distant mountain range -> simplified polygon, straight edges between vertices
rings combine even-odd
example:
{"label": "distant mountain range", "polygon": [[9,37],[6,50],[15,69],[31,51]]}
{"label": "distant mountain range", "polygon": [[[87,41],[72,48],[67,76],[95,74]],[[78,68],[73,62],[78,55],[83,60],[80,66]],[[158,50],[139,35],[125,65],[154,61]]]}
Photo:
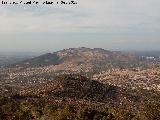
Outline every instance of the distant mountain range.
{"label": "distant mountain range", "polygon": [[29,59],[25,60],[21,62],[19,62],[15,64],[12,65],[14,66],[31,67],[41,67],[51,65],[56,65],[63,64],[67,63],[78,64],[78,65],[86,63],[95,64],[108,62],[113,61],[124,62],[128,62],[136,60],[138,58],[136,55],[129,53],[122,52],[116,51],[110,51],[99,48],[89,49],[91,48],[80,47],[82,48],[72,48],[66,49],[52,53],[43,54],[43,55]]}

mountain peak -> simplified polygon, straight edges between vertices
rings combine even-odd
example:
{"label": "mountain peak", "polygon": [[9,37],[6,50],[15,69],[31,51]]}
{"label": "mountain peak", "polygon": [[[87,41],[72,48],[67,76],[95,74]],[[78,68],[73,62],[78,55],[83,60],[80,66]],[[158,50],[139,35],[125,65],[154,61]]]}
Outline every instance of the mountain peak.
{"label": "mountain peak", "polygon": [[103,48],[92,48],[94,49],[84,47],[81,47],[77,48],[71,48],[62,50],[52,53],[47,53],[43,55],[30,59],[24,61],[20,63],[15,64],[18,65],[23,66],[35,66],[37,67],[42,66],[55,65],[67,63],[79,64],[87,64],[85,63],[94,64],[92,65],[99,63],[105,63],[111,61],[131,61],[135,59],[135,56],[130,54],[119,52],[114,52],[102,49]]}

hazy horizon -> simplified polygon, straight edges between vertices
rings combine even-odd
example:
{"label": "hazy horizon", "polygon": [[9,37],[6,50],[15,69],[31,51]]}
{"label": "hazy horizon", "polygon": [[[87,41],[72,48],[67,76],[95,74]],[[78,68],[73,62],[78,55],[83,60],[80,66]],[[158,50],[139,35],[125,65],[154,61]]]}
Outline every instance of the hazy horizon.
{"label": "hazy horizon", "polygon": [[[21,56],[23,57],[28,56],[32,57],[31,56],[35,57],[34,56],[42,55],[48,53],[52,53],[66,49],[70,49],[68,48],[63,48],[61,49],[56,49],[48,50],[40,51],[42,50],[36,51],[0,51],[0,56],[13,56],[13,57],[17,56],[21,57]],[[112,51],[118,51],[132,53],[143,54],[141,55],[145,54],[152,55],[156,54],[160,55],[160,50],[122,50],[108,49],[103,48],[101,49]],[[81,47],[75,47],[76,48],[83,48]],[[70,48],[74,48],[74,47],[70,47]],[[89,49],[93,49],[95,48],[91,48]],[[90,47],[85,47],[88,48]]]}

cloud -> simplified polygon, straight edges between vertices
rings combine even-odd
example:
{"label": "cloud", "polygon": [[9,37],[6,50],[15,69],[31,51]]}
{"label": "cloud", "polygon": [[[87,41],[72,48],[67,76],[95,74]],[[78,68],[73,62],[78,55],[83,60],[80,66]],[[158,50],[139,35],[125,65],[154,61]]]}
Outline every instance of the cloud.
{"label": "cloud", "polygon": [[111,30],[115,31],[116,30],[121,31],[125,30],[135,29],[135,26],[140,28],[144,30],[147,28],[148,30],[151,29],[159,30],[160,10],[160,6],[159,8],[160,1],[156,0],[136,0],[132,1],[124,0],[116,1],[118,0],[100,0],[102,1],[94,0],[82,0],[78,1],[78,5],[72,6],[67,5],[65,6],[58,6],[36,5],[26,6],[28,5],[20,6],[10,6],[4,7],[3,5],[0,9],[1,10],[0,17],[1,21],[0,25],[3,26],[0,30],[2,32],[9,32],[30,31],[45,31],[64,30],[69,28],[76,29],[87,29],[87,28],[96,30],[104,30],[108,29],[107,31]]}
{"label": "cloud", "polygon": [[[159,8],[160,1],[158,0],[98,0],[77,0],[78,4],[76,5],[55,5],[51,6],[45,5],[29,5],[31,6],[23,5],[0,5],[0,34],[3,35],[3,39],[1,36],[0,43],[4,39],[12,40],[4,37],[6,35],[36,33],[36,34],[47,33],[59,33],[61,37],[67,33],[79,33],[77,37],[84,33],[89,34],[103,34],[103,40],[110,38],[111,40],[123,39],[130,41],[130,37],[143,41],[149,36],[149,38],[153,37],[157,40],[159,39],[160,27],[160,6]],[[90,40],[93,38],[90,36],[84,38]],[[68,37],[68,39],[73,39],[72,37]],[[32,39],[33,34],[30,34]],[[112,36],[111,38],[106,35]],[[149,42],[152,42],[151,38]],[[19,39],[24,37],[21,36]]]}

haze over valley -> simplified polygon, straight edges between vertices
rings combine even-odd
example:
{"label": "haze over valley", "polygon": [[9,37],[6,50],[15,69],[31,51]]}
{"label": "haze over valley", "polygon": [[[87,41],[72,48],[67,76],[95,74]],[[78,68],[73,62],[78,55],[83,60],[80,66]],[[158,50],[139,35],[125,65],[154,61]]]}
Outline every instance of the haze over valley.
{"label": "haze over valley", "polygon": [[4,0],[0,2],[0,120],[160,120],[160,11],[160,0],[70,0],[37,0],[39,1],[26,0],[18,1],[20,0],[11,1]]}

